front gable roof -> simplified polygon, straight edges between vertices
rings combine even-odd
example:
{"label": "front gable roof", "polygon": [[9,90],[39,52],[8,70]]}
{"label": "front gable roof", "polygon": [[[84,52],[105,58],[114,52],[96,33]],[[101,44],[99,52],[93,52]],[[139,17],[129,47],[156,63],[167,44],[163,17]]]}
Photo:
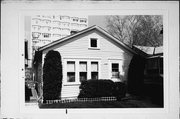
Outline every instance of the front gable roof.
{"label": "front gable roof", "polygon": [[106,31],[100,27],[95,25],[90,27],[89,27],[76,33],[65,37],[58,40],[52,42],[44,46],[39,48],[39,51],[47,50],[46,49],[54,46],[63,42],[71,39],[78,36],[91,31],[93,30],[97,30],[98,31],[109,38],[117,43],[124,48],[130,52],[134,54],[138,54],[128,46],[117,39],[111,35]]}

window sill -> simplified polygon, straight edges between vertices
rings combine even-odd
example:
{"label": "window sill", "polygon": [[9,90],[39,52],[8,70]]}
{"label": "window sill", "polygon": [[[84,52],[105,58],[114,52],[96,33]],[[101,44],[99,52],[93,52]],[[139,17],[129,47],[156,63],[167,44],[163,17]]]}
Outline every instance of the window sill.
{"label": "window sill", "polygon": [[91,50],[100,50],[100,48],[89,47],[88,49]]}
{"label": "window sill", "polygon": [[69,82],[67,84],[67,82],[62,85],[64,86],[69,86],[80,85],[82,83],[78,82],[71,82],[73,83]]}

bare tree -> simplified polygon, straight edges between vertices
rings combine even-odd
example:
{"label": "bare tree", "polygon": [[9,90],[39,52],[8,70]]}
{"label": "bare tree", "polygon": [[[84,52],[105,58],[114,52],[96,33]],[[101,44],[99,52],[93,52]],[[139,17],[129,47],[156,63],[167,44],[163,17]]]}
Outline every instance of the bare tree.
{"label": "bare tree", "polygon": [[132,45],[152,46],[156,47],[158,46],[162,46],[163,44],[163,40],[161,32],[163,24],[162,21],[162,16],[158,15],[130,15],[126,16],[108,16],[106,17],[107,25],[108,32],[115,37],[124,43],[125,43],[131,47],[132,47]]}

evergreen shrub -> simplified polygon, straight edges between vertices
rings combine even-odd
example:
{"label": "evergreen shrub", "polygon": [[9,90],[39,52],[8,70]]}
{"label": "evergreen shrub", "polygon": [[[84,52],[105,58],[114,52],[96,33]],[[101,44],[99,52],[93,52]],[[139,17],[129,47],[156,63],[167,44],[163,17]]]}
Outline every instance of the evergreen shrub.
{"label": "evergreen shrub", "polygon": [[116,100],[121,100],[124,96],[125,98],[127,88],[125,87],[127,87],[125,83],[120,82],[116,82],[114,83],[115,87],[114,96],[118,99]]}
{"label": "evergreen shrub", "polygon": [[58,51],[54,51],[53,50],[49,51],[46,55],[44,60],[43,73],[43,96],[44,100],[53,100],[60,99],[61,95],[62,81],[62,76],[63,78],[62,71],[62,67],[61,56],[59,52]]}
{"label": "evergreen shrub", "polygon": [[142,57],[138,55],[134,55],[129,65],[128,73],[127,88],[129,94],[137,95],[141,96],[143,92],[144,78],[144,74],[145,64],[146,60]]}

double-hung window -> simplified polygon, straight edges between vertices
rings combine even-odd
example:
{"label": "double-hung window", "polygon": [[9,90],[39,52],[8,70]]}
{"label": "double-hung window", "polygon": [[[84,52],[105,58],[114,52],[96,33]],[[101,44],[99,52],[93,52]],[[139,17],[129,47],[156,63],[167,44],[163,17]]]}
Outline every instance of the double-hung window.
{"label": "double-hung window", "polygon": [[79,62],[79,72],[80,82],[88,80],[87,79],[87,62],[83,61]]}
{"label": "double-hung window", "polygon": [[112,63],[112,78],[119,78],[119,64],[117,63]]}
{"label": "double-hung window", "polygon": [[75,61],[68,61],[67,64],[67,82],[75,82]]}
{"label": "double-hung window", "polygon": [[96,80],[98,79],[98,62],[91,62],[91,79]]}

